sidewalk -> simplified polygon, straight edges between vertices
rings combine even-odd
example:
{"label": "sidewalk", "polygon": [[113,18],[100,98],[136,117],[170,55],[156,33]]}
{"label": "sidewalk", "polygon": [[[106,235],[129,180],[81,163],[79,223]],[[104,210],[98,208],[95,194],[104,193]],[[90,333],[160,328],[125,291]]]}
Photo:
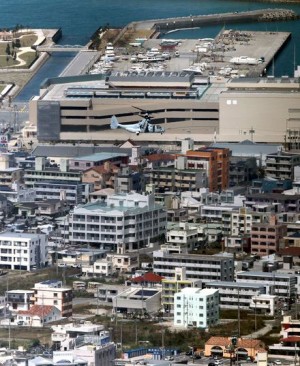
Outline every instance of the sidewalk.
{"label": "sidewalk", "polygon": [[244,336],[242,337],[245,338],[251,338],[256,339],[262,336],[263,336],[272,330],[274,324],[274,320],[269,320],[265,321],[265,326],[257,331]]}

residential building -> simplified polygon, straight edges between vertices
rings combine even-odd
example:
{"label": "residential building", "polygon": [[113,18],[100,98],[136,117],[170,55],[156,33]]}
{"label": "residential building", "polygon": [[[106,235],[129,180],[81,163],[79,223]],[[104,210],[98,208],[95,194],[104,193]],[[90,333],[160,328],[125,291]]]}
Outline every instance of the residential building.
{"label": "residential building", "polygon": [[144,315],[145,313],[152,314],[158,312],[160,308],[161,304],[161,289],[155,288],[148,288],[144,289],[143,287],[131,287],[127,289],[114,297],[113,298],[113,311],[116,315],[116,313],[131,314],[139,314]]}
{"label": "residential building", "polygon": [[70,249],[65,249],[52,252],[53,260],[52,258],[53,265],[57,261],[58,265],[69,267],[78,267],[89,266],[98,260],[106,258],[107,251],[94,249],[84,248],[68,248]]}
{"label": "residential building", "polygon": [[224,281],[232,281],[234,272],[233,256],[213,255],[207,255],[189,254],[183,250],[179,253],[174,253],[171,248],[167,248],[159,250],[153,252],[153,271],[163,277],[173,279],[175,275],[175,268],[186,268],[186,279],[200,279],[205,283],[211,281],[215,281],[219,280]]}
{"label": "residential building", "polygon": [[296,153],[280,151],[279,152],[267,155],[266,160],[266,176],[269,177],[281,180],[287,179],[293,181],[295,176],[294,171],[295,167],[300,166],[300,154]]}
{"label": "residential building", "polygon": [[67,160],[62,160],[60,167],[46,167],[46,157],[36,157],[35,169],[26,169],[24,172],[24,183],[27,188],[33,188],[35,183],[35,182],[48,181],[55,181],[62,182],[60,181],[71,182],[81,182],[81,172],[74,171],[70,171],[68,167]]}
{"label": "residential building", "polygon": [[8,306],[11,311],[26,310],[28,310],[33,303],[32,298],[34,291],[30,290],[9,290],[7,291],[6,292],[6,299]]}
{"label": "residential building", "polygon": [[199,230],[199,229],[195,224],[194,226],[187,223],[180,223],[179,221],[179,225],[172,225],[172,227],[167,229],[167,243],[170,244],[179,245],[183,247],[187,248],[188,251],[194,250],[195,248],[200,247],[203,242],[203,230]]}
{"label": "residential building", "polygon": [[278,221],[275,215],[274,215],[269,218],[269,222],[263,223],[257,223],[252,225],[251,232],[251,253],[256,255],[263,256],[268,255],[275,253],[279,250],[280,243],[283,239],[287,232],[287,225],[278,223]]}
{"label": "residential building", "polygon": [[98,201],[75,208],[73,212],[70,216],[69,227],[69,239],[72,244],[87,244],[104,248],[116,248],[117,243],[121,242],[126,245],[126,249],[137,249],[146,245],[149,240],[157,240],[161,235],[165,234],[166,226],[166,213],[160,205],[155,204],[154,195],[141,195],[133,192],[126,194],[117,194],[108,197],[106,202],[100,202]]}
{"label": "residential building", "polygon": [[46,306],[44,305],[55,306],[60,312],[62,317],[67,317],[72,316],[72,305],[73,293],[71,288],[62,286],[62,282],[57,280],[47,280],[39,283],[36,283],[33,289],[34,291],[34,304],[37,305]]}
{"label": "residential building", "polygon": [[101,190],[107,188],[114,188],[114,185],[115,175],[119,170],[120,168],[116,166],[109,162],[105,162],[103,165],[99,166],[94,166],[84,171],[82,177],[82,182],[91,184],[94,186],[94,190],[96,191]]}
{"label": "residential building", "polygon": [[220,308],[227,309],[242,309],[249,310],[252,298],[257,295],[264,294],[266,293],[266,289],[264,285],[256,283],[242,283],[238,282],[218,281],[213,282],[207,282],[205,285],[206,288],[218,290],[220,299],[219,300]]}
{"label": "residential building", "polygon": [[251,232],[252,225],[256,223],[260,223],[264,222],[268,219],[272,212],[271,211],[263,212],[256,212],[255,207],[249,208],[241,207],[236,210],[226,212],[226,211],[222,213],[222,221],[223,231],[224,235],[241,236],[246,236],[244,235],[250,236]]}
{"label": "residential building", "polygon": [[9,202],[15,203],[26,202],[35,200],[36,194],[35,190],[32,188],[26,188],[14,182],[11,187],[5,186],[7,185],[2,185],[0,188],[0,195],[6,197]]}
{"label": "residential building", "polygon": [[16,323],[19,325],[33,327],[43,327],[45,324],[56,321],[61,319],[61,312],[56,306],[46,305],[33,305],[27,310],[20,310],[17,312]]}
{"label": "residential building", "polygon": [[145,178],[142,172],[135,170],[133,170],[133,167],[125,166],[121,166],[119,170],[116,174],[114,178],[114,188],[117,193],[128,193],[132,191],[139,192],[137,193],[144,192],[145,181]]}
{"label": "residential building", "polygon": [[66,200],[70,205],[74,206],[80,204],[87,203],[89,195],[92,191],[93,184],[68,181],[50,180],[42,180],[40,181],[34,181],[33,188],[36,193],[36,199],[41,200],[45,198],[50,199],[57,199]]}
{"label": "residential building", "polygon": [[[237,360],[244,360],[249,357],[254,360],[259,352],[265,352],[265,344],[258,339],[250,338],[249,339],[243,338],[238,338],[234,354]],[[205,343],[205,347],[204,354],[207,357],[211,356],[215,356],[219,358],[231,358],[232,356],[231,348],[232,344],[232,337],[219,337],[213,336]]]}
{"label": "residential building", "polygon": [[233,156],[230,158],[229,173],[229,187],[236,186],[242,184],[244,185],[250,183],[253,179],[257,177],[257,165],[255,157],[237,157]]}
{"label": "residential building", "polygon": [[186,328],[190,327],[205,328],[215,325],[219,319],[219,297],[218,290],[212,289],[185,288],[174,294],[174,326],[178,326]]}
{"label": "residential building", "polygon": [[174,299],[175,293],[177,293],[188,287],[198,288],[202,288],[202,281],[200,280],[186,279],[186,267],[180,267],[175,269],[175,275],[173,279],[162,279],[161,283],[162,285],[161,303],[165,313],[174,314]]}
{"label": "residential building", "polygon": [[186,152],[185,156],[187,159],[187,169],[203,169],[206,171],[208,179],[208,187],[211,192],[227,189],[229,184],[229,168],[230,150],[225,148],[215,148],[208,147],[195,150],[190,150]]}
{"label": "residential building", "polygon": [[87,264],[81,266],[81,269],[83,276],[88,277],[106,277],[111,276],[115,271],[112,262],[106,260],[108,259],[105,258],[103,259],[99,259],[95,261],[95,262],[88,265],[85,265]]}
{"label": "residential building", "polygon": [[90,337],[82,340],[82,344],[77,345],[73,352],[78,358],[87,361],[87,366],[110,366],[113,364],[116,357],[116,344],[112,342],[102,343],[97,340],[98,339],[94,340]]}
{"label": "residential building", "polygon": [[135,271],[139,266],[139,253],[137,252],[126,252],[126,245],[123,243],[117,243],[116,248],[116,253],[108,253],[106,258],[108,262],[112,262],[112,268],[116,271],[120,273],[126,273],[135,272]]}
{"label": "residential building", "polygon": [[89,337],[98,337],[98,338],[102,344],[109,342],[109,336],[108,332],[104,331],[103,325],[94,324],[89,321],[84,321],[80,324],[76,323],[71,323],[54,325],[51,327],[53,331],[51,334],[51,340],[53,344],[53,348],[56,350],[67,351],[75,348],[79,341]]}
{"label": "residential building", "polygon": [[41,268],[45,266],[46,262],[46,256],[47,236],[43,234],[18,233],[12,232],[2,232],[0,235],[0,268],[24,270],[29,271],[36,268]]}
{"label": "residential building", "polygon": [[279,300],[278,296],[265,294],[260,294],[252,297],[249,308],[253,310],[256,317],[256,314],[262,314],[270,316],[281,315],[282,308],[281,303]]}
{"label": "residential building", "polygon": [[131,286],[141,286],[145,288],[151,288],[155,287],[161,288],[162,286],[163,277],[160,276],[152,272],[147,272],[142,275],[137,275],[126,282],[131,284]]}
{"label": "residential building", "polygon": [[68,162],[69,164],[69,169],[73,171],[85,171],[91,167],[102,166],[108,162],[116,166],[120,166],[122,164],[128,164],[129,158],[128,154],[124,153],[117,153],[99,152],[90,155],[70,158]]}
{"label": "residential building", "polygon": [[297,280],[295,275],[291,274],[287,274],[276,272],[268,272],[242,271],[236,273],[236,281],[240,283],[257,283],[263,285],[267,288],[267,294],[276,295],[279,297],[288,298],[288,299],[294,296],[296,292],[296,286]]}
{"label": "residential building", "polygon": [[208,187],[208,180],[206,171],[203,169],[193,169],[185,167],[185,161],[184,157],[178,157],[176,163],[175,167],[166,167],[154,168],[149,171],[151,184],[153,184],[158,192],[164,192],[169,191],[173,192],[196,191],[204,187]]}
{"label": "residential building", "polygon": [[287,212],[292,213],[296,213],[300,212],[300,194],[286,195],[282,193],[258,193],[256,194],[246,194],[245,207],[251,207],[254,205],[262,203],[265,204],[272,204],[274,207],[275,213]]}
{"label": "residential building", "polygon": [[299,355],[300,351],[300,344],[299,346],[300,338],[300,321],[297,319],[292,319],[292,317],[288,315],[289,316],[283,316],[283,320],[281,322],[281,329],[280,333],[281,337],[280,339],[280,343],[274,344],[269,346],[269,355],[278,358],[278,359],[294,361],[296,355]]}
{"label": "residential building", "polygon": [[101,283],[98,284],[95,294],[95,297],[100,301],[107,303],[112,303],[114,297],[123,292],[126,290],[126,286],[122,285],[112,285]]}
{"label": "residential building", "polygon": [[18,183],[22,183],[23,179],[23,169],[19,168],[13,165],[16,165],[12,163],[13,157],[11,154],[1,154],[0,157],[0,185],[9,186],[7,187],[12,187],[12,185]]}

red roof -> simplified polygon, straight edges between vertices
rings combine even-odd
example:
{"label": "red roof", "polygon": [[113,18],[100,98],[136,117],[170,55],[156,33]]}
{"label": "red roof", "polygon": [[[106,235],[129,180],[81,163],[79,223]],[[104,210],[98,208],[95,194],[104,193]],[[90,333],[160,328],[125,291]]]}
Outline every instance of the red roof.
{"label": "red roof", "polygon": [[175,160],[175,156],[170,154],[153,154],[149,155],[144,157],[144,158],[149,161],[162,161]]}
{"label": "red roof", "polygon": [[281,342],[291,342],[295,343],[296,342],[300,342],[300,336],[289,336],[291,337],[283,338],[282,337]]}
{"label": "red roof", "polygon": [[160,283],[162,280],[164,278],[152,272],[148,272],[143,275],[144,276],[139,276],[131,279],[131,281],[135,283],[146,282],[153,282]]}
{"label": "red roof", "polygon": [[278,251],[278,254],[281,255],[285,255],[300,256],[300,247],[285,247],[287,248],[283,248]]}
{"label": "red roof", "polygon": [[48,315],[53,311],[55,307],[51,305],[34,305],[28,310],[22,310],[18,311],[18,314],[21,315],[27,315],[43,317]]}

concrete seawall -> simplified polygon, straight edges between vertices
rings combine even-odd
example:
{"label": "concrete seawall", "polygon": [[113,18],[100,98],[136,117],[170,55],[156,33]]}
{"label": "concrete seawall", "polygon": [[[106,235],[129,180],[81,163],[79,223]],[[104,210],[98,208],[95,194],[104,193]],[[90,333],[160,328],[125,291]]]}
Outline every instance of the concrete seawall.
{"label": "concrete seawall", "polygon": [[206,25],[238,23],[266,21],[274,21],[298,19],[300,17],[294,11],[286,9],[260,9],[262,10],[249,11],[245,12],[225,13],[205,15],[191,15],[187,17],[170,18],[162,19],[156,19],[147,21],[135,22],[127,26],[127,28],[144,29],[154,29],[160,33],[164,33],[175,29],[192,28]]}

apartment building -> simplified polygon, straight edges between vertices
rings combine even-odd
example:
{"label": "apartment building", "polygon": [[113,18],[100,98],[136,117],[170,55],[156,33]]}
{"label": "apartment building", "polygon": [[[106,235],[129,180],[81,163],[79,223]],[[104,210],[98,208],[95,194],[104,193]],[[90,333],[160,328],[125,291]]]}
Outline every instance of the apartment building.
{"label": "apartment building", "polygon": [[179,245],[183,247],[187,248],[187,250],[192,250],[203,244],[203,231],[199,227],[190,225],[187,223],[180,223],[179,221],[179,225],[173,225],[167,232],[167,243],[170,244]]}
{"label": "apartment building", "polygon": [[175,167],[166,167],[154,168],[150,170],[150,181],[158,190],[165,191],[177,192],[192,191],[197,191],[201,188],[208,186],[208,180],[206,171],[203,169],[197,169],[185,168],[185,163],[182,167],[179,160],[182,157],[178,157]]}
{"label": "apartment building", "polygon": [[185,288],[191,287],[196,288],[202,288],[202,281],[200,280],[186,279],[186,267],[180,267],[175,269],[175,275],[173,279],[162,279],[162,287],[161,302],[165,313],[174,314],[174,297],[175,293],[177,293],[181,291]]}
{"label": "apartment building", "polygon": [[174,253],[170,247],[153,252],[153,271],[161,276],[169,279],[173,279],[175,275],[175,268],[186,268],[186,279],[199,279],[205,283],[211,281],[232,281],[234,274],[234,264],[232,256],[212,255],[205,255],[189,254],[185,251],[181,251],[180,253]]}
{"label": "apartment building", "polygon": [[92,190],[93,185],[92,184],[69,181],[49,180],[43,180],[32,183],[36,194],[36,200],[42,200],[46,197],[48,199],[57,199],[66,200],[70,205],[74,206],[78,204],[82,204],[87,202],[89,195]]}
{"label": "apartment building", "polygon": [[71,287],[63,287],[61,281],[55,280],[47,280],[42,282],[36,283],[33,289],[34,293],[33,300],[35,305],[40,305],[45,306],[43,305],[55,306],[61,313],[61,317],[67,317],[72,316],[72,305],[73,293]]}
{"label": "apartment building", "polygon": [[174,326],[180,326],[186,328],[190,327],[205,328],[216,324],[219,319],[219,297],[218,290],[212,289],[184,288],[182,291],[174,294]]}
{"label": "apartment building", "polygon": [[251,234],[251,253],[261,256],[269,255],[278,252],[280,244],[287,232],[287,224],[278,223],[276,216],[272,215],[267,223],[257,223],[252,225]]}
{"label": "apartment building", "polygon": [[250,237],[252,225],[255,223],[259,223],[263,222],[267,220],[271,213],[272,212],[257,212],[253,209],[242,207],[238,208],[240,209],[222,213],[222,226],[224,235],[240,236],[249,235]]}
{"label": "apartment building", "polygon": [[43,234],[18,233],[12,232],[2,232],[0,235],[0,268],[16,270],[16,269],[29,271],[33,269],[45,267],[46,262],[46,256],[47,236]]}
{"label": "apartment building", "polygon": [[242,271],[236,273],[236,281],[240,283],[256,283],[261,284],[265,286],[268,294],[276,295],[279,297],[288,298],[288,299],[294,296],[296,292],[297,277],[292,274],[287,274],[276,272],[268,272]]}
{"label": "apartment building", "polygon": [[295,177],[294,171],[296,167],[300,165],[300,154],[288,152],[280,151],[279,152],[266,155],[266,176],[277,179],[282,180],[288,179],[293,181]]}
{"label": "apartment building", "polygon": [[32,297],[34,293],[34,291],[30,290],[10,290],[6,291],[6,300],[9,307],[9,310],[13,311],[24,310],[28,310],[33,303],[32,301]]}
{"label": "apartment building", "polygon": [[60,181],[71,182],[81,182],[81,172],[74,171],[70,171],[68,167],[68,163],[66,159],[62,159],[61,162],[60,167],[46,167],[46,157],[36,157],[35,169],[26,169],[24,172],[24,183],[27,188],[33,188],[35,183],[36,182],[45,181],[57,181],[62,182]]}
{"label": "apartment building", "polygon": [[258,193],[254,194],[246,194],[245,207],[251,207],[255,205],[263,203],[264,204],[272,204],[274,207],[275,213],[287,212],[292,213],[296,213],[300,212],[300,194],[296,194],[286,195],[282,193]]}
{"label": "apartment building", "polygon": [[185,155],[187,159],[187,168],[192,169],[203,169],[207,172],[208,180],[208,187],[211,192],[228,189],[229,180],[229,172],[230,154],[230,150],[226,148],[215,148],[208,147],[196,150],[191,150],[187,151]]}
{"label": "apartment building", "polygon": [[69,169],[73,171],[85,171],[91,167],[102,166],[106,163],[110,163],[116,166],[120,166],[122,164],[128,164],[129,158],[128,154],[124,153],[113,153],[103,152],[100,152],[85,156],[76,157],[69,159]]}
{"label": "apartment building", "polygon": [[264,285],[256,283],[246,283],[222,281],[217,281],[213,282],[207,282],[204,287],[211,289],[215,289],[219,291],[220,301],[219,299],[220,308],[227,309],[244,309],[249,310],[250,306],[253,296],[255,296],[266,293],[266,289]]}
{"label": "apartment building", "polygon": [[127,249],[137,249],[144,246],[151,240],[155,240],[166,232],[166,213],[162,206],[155,204],[154,195],[143,195],[131,192],[127,194],[116,194],[108,197],[106,202],[102,202],[98,201],[75,208],[73,212],[70,216],[69,227],[69,239],[72,244],[87,244],[104,248],[115,248],[117,243],[121,242],[125,244]]}
{"label": "apartment building", "polygon": [[299,340],[300,334],[300,322],[298,319],[294,319],[290,316],[284,316],[281,325],[281,329],[280,333],[281,337],[280,339],[280,343],[274,344],[269,346],[269,355],[283,360],[283,361],[288,360],[292,362],[296,361],[296,357],[300,352]]}

